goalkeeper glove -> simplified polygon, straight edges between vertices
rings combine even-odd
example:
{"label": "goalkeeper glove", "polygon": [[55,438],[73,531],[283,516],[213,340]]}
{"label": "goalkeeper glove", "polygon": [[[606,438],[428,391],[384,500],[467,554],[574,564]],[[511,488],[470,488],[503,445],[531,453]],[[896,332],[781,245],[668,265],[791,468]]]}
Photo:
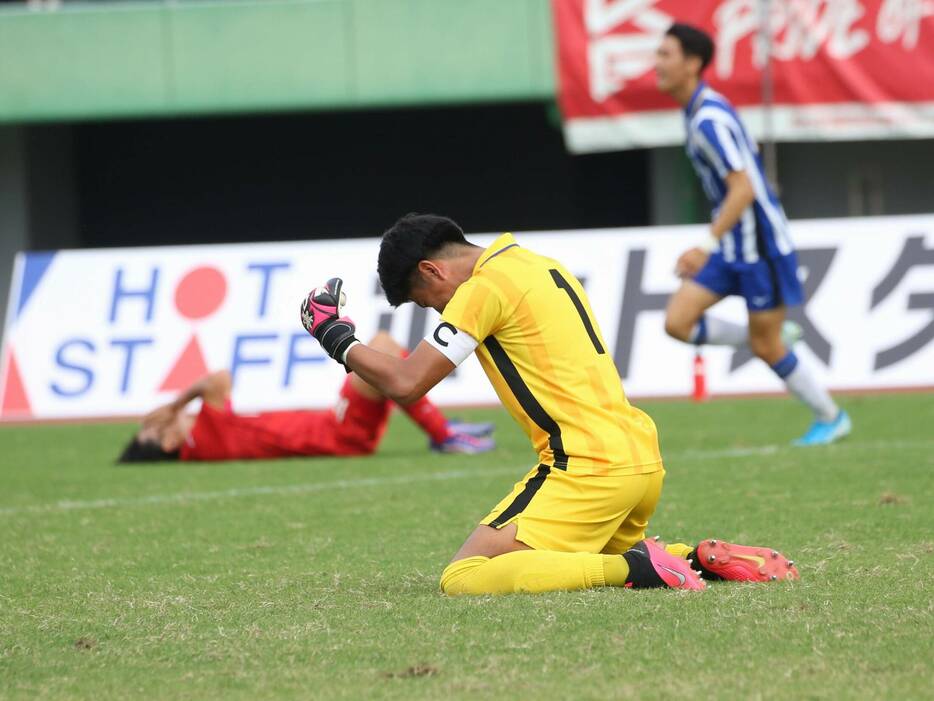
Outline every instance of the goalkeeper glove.
{"label": "goalkeeper glove", "polygon": [[341,310],[346,302],[346,296],[342,290],[343,282],[341,278],[331,278],[324,286],[313,289],[301,306],[301,321],[305,329],[317,339],[326,353],[341,364],[345,363],[346,355],[351,347],[360,342],[354,335],[355,329],[354,322],[347,317],[340,317]]}

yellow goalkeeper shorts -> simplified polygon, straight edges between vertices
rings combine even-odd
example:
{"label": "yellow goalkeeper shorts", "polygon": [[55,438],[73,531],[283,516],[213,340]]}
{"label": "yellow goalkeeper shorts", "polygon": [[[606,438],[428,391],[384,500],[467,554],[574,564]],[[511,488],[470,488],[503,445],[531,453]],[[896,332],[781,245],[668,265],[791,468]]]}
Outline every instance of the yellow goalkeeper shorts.
{"label": "yellow goalkeeper shorts", "polygon": [[574,474],[542,464],[534,467],[480,523],[499,529],[513,522],[517,524],[517,539],[536,550],[616,554],[623,552],[646,537],[645,530],[660,498],[665,471],[660,461],[655,469],[636,475],[610,475]]}

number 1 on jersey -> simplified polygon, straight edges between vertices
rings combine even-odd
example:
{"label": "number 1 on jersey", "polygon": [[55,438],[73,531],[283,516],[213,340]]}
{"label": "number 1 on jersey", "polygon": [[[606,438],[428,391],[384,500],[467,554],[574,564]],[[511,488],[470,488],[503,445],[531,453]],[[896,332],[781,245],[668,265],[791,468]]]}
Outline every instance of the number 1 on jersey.
{"label": "number 1 on jersey", "polygon": [[587,332],[598,354],[604,354],[605,351],[591,321],[581,300],[570,284],[560,273],[557,269],[550,269],[549,271],[557,287],[564,290],[568,295],[578,313]]}

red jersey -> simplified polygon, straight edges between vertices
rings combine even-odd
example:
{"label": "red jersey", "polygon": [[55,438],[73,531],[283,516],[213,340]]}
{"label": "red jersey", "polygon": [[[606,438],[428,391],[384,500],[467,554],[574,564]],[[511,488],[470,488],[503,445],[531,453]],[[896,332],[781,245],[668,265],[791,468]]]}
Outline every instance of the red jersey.
{"label": "red jersey", "polygon": [[302,410],[268,412],[251,415],[240,415],[233,412],[229,405],[223,410],[204,404],[179,454],[180,460],[204,460],[208,461],[262,459],[302,456],[349,456],[370,454],[375,450],[387,426],[391,405],[387,399],[375,400],[362,396],[352,388],[348,379],[343,386],[337,406],[332,409],[312,411]]}

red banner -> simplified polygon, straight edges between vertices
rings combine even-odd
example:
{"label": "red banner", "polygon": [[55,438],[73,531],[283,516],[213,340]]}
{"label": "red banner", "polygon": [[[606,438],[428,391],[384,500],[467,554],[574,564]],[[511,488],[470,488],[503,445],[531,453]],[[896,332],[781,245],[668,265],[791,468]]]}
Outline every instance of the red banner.
{"label": "red banner", "polygon": [[[716,54],[704,78],[739,107],[756,137],[764,137],[765,115],[762,105],[762,75],[771,46],[773,84],[772,139],[787,141],[934,137],[934,0],[552,0],[558,45],[559,99],[565,122],[567,148],[579,153],[676,144],[684,139],[681,113],[674,101],[655,88],[654,53],[670,23],[680,20],[706,29],[716,41]],[[768,17],[769,35],[760,30]]]}

